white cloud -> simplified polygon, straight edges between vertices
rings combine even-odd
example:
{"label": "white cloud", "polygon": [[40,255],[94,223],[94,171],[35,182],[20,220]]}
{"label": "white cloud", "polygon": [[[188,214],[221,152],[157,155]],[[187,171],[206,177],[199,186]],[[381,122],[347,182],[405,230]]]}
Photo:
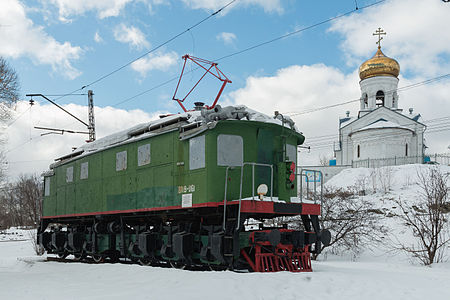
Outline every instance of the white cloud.
{"label": "white cloud", "polygon": [[92,10],[97,12],[97,16],[101,19],[109,17],[118,16],[127,4],[133,0],[46,0],[58,8],[60,20],[66,21],[72,16],[77,15],[81,15],[87,12]]}
{"label": "white cloud", "polygon": [[141,30],[133,26],[128,27],[122,23],[115,27],[114,32],[114,38],[118,41],[122,43],[128,43],[132,47],[136,48],[137,50],[141,50],[144,48],[150,48],[150,43],[146,39],[145,35],[143,34]]}
{"label": "white cloud", "polygon": [[166,71],[172,66],[176,64],[180,56],[175,52],[172,51],[167,53],[162,53],[150,54],[145,57],[140,59],[136,61],[131,64],[131,68],[139,73],[144,78],[148,72],[154,70]]}
{"label": "white cloud", "polygon": [[94,36],[94,41],[98,43],[102,43],[103,41],[103,39],[98,32],[97,30]]}
{"label": "white cloud", "polygon": [[382,49],[386,55],[397,59],[403,71],[408,71],[415,75],[435,75],[443,72],[448,73],[450,52],[450,32],[448,28],[449,4],[442,1],[409,0],[407,4],[402,0],[390,0],[363,11],[335,21],[330,30],[344,36],[342,48],[352,63],[357,65],[375,53],[376,49],[376,38],[371,35],[379,26],[388,33],[382,41]]}
{"label": "white cloud", "polygon": [[[48,169],[49,164],[55,161],[54,159],[70,153],[72,148],[81,146],[87,138],[87,135],[65,133],[64,135],[50,134],[52,135],[39,136],[46,131],[33,129],[32,127],[37,126],[69,129],[83,131],[87,131],[83,126],[75,121],[69,116],[53,105],[42,105],[37,103],[32,107],[31,112],[26,113],[7,129],[6,136],[7,138],[6,151],[13,150],[6,153],[8,163],[7,175],[14,178],[23,173],[40,173]],[[143,123],[153,119],[157,119],[160,114],[166,112],[155,112],[150,114],[140,110],[126,110],[109,107],[95,107],[96,133],[98,138],[129,128],[137,124]],[[87,107],[73,104],[62,106],[66,109],[83,120],[87,120]],[[15,115],[18,116],[29,108],[28,101],[20,101],[17,105],[17,110]],[[30,135],[32,139],[30,142]]]}
{"label": "white cloud", "polygon": [[43,27],[35,25],[26,15],[26,8],[22,3],[17,0],[2,0],[0,12],[0,22],[9,26],[0,27],[0,42],[0,56],[11,57],[15,58],[23,56],[29,57],[35,64],[44,64],[51,65],[52,69],[71,79],[78,76],[82,73],[72,66],[72,62],[78,59],[83,51],[79,46],[73,46],[68,42],[61,43],[57,41],[45,31]]}
{"label": "white cloud", "polygon": [[[237,2],[236,2],[228,7],[223,13],[227,13],[231,8],[236,7],[240,5],[247,6],[258,6],[262,7],[265,12],[271,13],[275,12],[280,14],[283,13],[282,0],[242,0]],[[211,11],[214,11],[224,6],[231,1],[228,0],[182,0],[186,5],[193,9],[203,9]]]}
{"label": "white cloud", "polygon": [[219,34],[216,37],[217,40],[223,41],[225,45],[233,45],[235,41],[237,38],[235,34],[233,33],[227,32],[223,32]]}

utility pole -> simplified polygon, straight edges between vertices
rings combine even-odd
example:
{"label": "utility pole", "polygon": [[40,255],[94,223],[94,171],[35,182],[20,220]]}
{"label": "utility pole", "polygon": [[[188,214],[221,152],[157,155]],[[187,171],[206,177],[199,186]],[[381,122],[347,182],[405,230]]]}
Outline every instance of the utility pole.
{"label": "utility pole", "polygon": [[93,92],[94,91],[90,90],[88,92],[88,117],[89,123],[88,127],[89,133],[89,138],[88,142],[92,142],[96,140],[95,126],[94,111],[93,96]]}
{"label": "utility pole", "polygon": [[[77,131],[71,130],[52,128],[42,127],[34,127],[37,129],[49,130],[50,132],[45,133],[40,136],[49,134],[54,133],[64,134],[65,132],[69,133],[73,133],[88,134],[90,138],[85,142],[91,142],[95,141],[96,137],[95,130],[94,109],[93,98],[93,91],[89,89],[88,94],[88,113],[89,125],[62,107],[44,95],[42,94],[29,94],[25,95],[28,97],[38,96],[43,98],[63,111],[68,114],[87,127],[88,132]],[[34,105],[34,101],[32,98],[30,101],[30,105]]]}

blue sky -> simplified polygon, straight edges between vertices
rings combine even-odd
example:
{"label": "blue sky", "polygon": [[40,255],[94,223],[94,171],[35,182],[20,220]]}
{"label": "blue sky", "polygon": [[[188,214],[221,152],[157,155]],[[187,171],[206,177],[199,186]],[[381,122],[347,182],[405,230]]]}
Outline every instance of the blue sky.
{"label": "blue sky", "polygon": [[[223,103],[240,103],[270,114],[275,110],[283,112],[302,112],[309,109],[360,98],[357,67],[376,52],[376,38],[371,35],[380,26],[388,33],[382,42],[384,54],[397,59],[402,67],[399,87],[449,73],[450,41],[447,21],[450,16],[450,5],[438,0],[388,0],[373,6],[262,47],[219,61],[219,67],[234,82],[226,87],[223,96]],[[203,19],[230,0],[100,0],[96,1],[44,0],[2,0],[0,7],[0,53],[18,73],[22,88],[22,99],[27,100],[25,93],[62,94],[76,90],[138,57]],[[98,131],[99,137],[154,117],[163,112],[176,112],[181,111],[171,99],[176,85],[175,81],[120,105],[118,103],[179,75],[182,65],[181,56],[187,53],[202,58],[214,60],[288,33],[320,22],[364,6],[372,4],[377,0],[314,1],[274,0],[238,0],[230,7],[136,63],[89,87],[94,90]],[[53,157],[69,152],[72,146],[80,145],[86,137],[64,135],[41,138],[32,126],[67,127],[71,129],[84,129],[39,98],[35,98],[39,103],[28,112],[27,102],[21,102],[17,105],[14,124],[5,128],[8,139],[6,147],[7,157],[11,162],[10,171],[15,174],[43,169]],[[400,106],[406,111],[413,106],[427,121],[450,115],[448,80],[406,91],[400,95]],[[297,116],[293,118],[308,138],[337,133],[338,118],[348,110],[355,115],[359,107],[357,102],[325,111]],[[66,96],[57,102],[85,119],[87,96]],[[217,92],[220,83],[211,80],[206,82],[186,106],[191,106],[194,99],[210,102]],[[446,152],[450,139],[448,130],[427,137],[433,152]],[[316,144],[316,151],[306,155],[305,160],[312,161],[322,155],[331,155],[332,141],[327,144]],[[194,84],[201,72],[185,75],[182,85],[184,90]],[[11,166],[15,162],[24,161],[23,157],[42,162]],[[277,87],[267,90],[267,86]]]}
{"label": "blue sky", "polygon": [[[208,9],[194,9],[180,1],[174,1],[167,4],[152,5],[143,1],[127,4],[117,16],[99,18],[99,10],[88,10],[80,14],[59,15],[58,6],[49,4],[42,5],[43,1],[25,1],[28,9],[36,9],[27,14],[36,27],[42,26],[48,34],[60,43],[69,42],[72,48],[78,48],[77,59],[68,59],[71,67],[81,74],[72,79],[65,69],[54,71],[51,65],[37,62],[31,58],[21,56],[10,61],[20,75],[24,93],[35,92],[46,94],[61,94],[70,92],[91,82],[134,59],[209,15],[213,11]],[[318,22],[351,10],[355,8],[354,0],[347,1],[285,1],[279,8],[266,12],[261,4],[244,6],[238,2],[231,7],[175,40],[157,52],[160,56],[172,52],[177,60],[166,67],[150,71],[143,75],[129,67],[90,87],[95,91],[95,104],[101,106],[113,105],[129,97],[178,75],[182,65],[181,56],[187,53],[203,58],[213,60],[267,40]],[[245,85],[245,79],[250,75],[271,75],[281,68],[294,64],[311,64],[320,63],[341,68],[346,73],[353,69],[347,66],[339,48],[339,34],[327,33],[328,24],[315,28],[285,39],[221,61],[219,66],[234,83],[227,87],[227,92],[241,88]],[[139,108],[145,110],[154,109],[171,109],[163,99],[172,94],[176,83],[172,83],[120,106],[127,109]],[[119,41],[114,32],[120,31],[120,27],[128,29],[134,28],[143,35],[135,43]],[[58,103],[84,103],[85,99],[80,97],[66,97]],[[224,32],[232,36],[227,42],[219,38]],[[24,40],[28,47],[32,49],[36,46]],[[102,39],[99,43],[94,40],[96,34]],[[360,6],[374,1],[360,1]],[[2,28],[8,31],[14,25]],[[194,80],[196,76],[192,75],[187,78]],[[68,18],[66,22],[59,19]]]}

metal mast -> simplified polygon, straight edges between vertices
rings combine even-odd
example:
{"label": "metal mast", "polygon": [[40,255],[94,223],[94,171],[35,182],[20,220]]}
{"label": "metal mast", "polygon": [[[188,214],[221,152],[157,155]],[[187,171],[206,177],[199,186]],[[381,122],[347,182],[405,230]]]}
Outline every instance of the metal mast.
{"label": "metal mast", "polygon": [[88,142],[92,142],[96,140],[95,127],[94,111],[93,96],[93,92],[94,91],[90,90],[88,92],[88,120],[89,124],[88,126],[89,134],[89,138]]}

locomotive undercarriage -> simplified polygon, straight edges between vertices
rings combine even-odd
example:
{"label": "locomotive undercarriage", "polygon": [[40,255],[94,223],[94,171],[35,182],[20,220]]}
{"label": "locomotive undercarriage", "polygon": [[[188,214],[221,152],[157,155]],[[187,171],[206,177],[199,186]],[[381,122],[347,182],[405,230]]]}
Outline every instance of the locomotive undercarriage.
{"label": "locomotive undercarriage", "polygon": [[[320,231],[317,215],[301,215],[301,224],[304,230],[291,230],[285,225],[271,226],[267,227],[262,221],[281,216],[280,214],[242,213],[238,219],[237,205],[231,205],[227,208],[226,221],[223,220],[223,207],[211,208],[200,208],[174,211],[138,213],[123,215],[101,215],[59,219],[43,219],[38,232],[38,243],[50,254],[55,254],[62,259],[71,254],[77,260],[89,258],[96,262],[129,260],[144,265],[157,265],[166,264],[177,268],[192,267],[205,267],[215,270],[234,269],[262,272],[287,270],[288,271],[311,271],[310,253],[320,252],[322,244],[329,243],[329,231]],[[252,220],[252,226],[248,225],[248,220]],[[240,218],[240,225],[236,223]]]}

